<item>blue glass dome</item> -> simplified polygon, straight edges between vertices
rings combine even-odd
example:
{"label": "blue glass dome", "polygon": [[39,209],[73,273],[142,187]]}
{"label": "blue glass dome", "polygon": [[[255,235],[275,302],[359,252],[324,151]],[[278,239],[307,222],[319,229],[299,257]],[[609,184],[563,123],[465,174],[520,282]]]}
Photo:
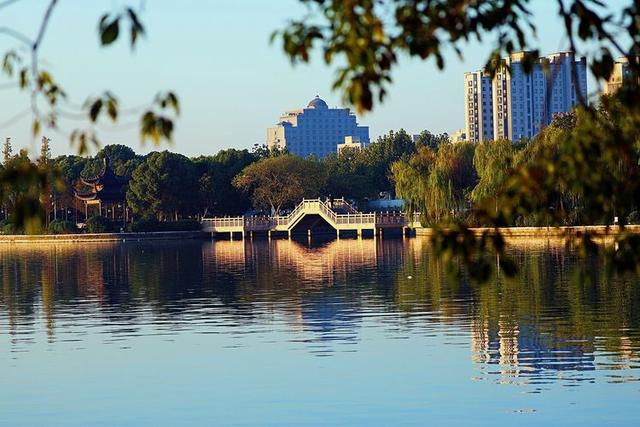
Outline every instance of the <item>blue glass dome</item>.
{"label": "blue glass dome", "polygon": [[307,108],[323,109],[328,109],[328,107],[327,103],[316,95],[316,97],[309,102],[307,106]]}

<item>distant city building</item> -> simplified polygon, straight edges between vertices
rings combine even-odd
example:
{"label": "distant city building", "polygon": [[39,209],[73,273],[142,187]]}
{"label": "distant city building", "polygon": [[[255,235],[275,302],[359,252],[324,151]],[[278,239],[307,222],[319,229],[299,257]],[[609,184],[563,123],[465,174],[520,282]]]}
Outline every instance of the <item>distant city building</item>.
{"label": "distant city building", "polygon": [[291,153],[303,157],[314,155],[322,158],[331,153],[335,153],[339,144],[345,143],[345,137],[353,137],[351,141],[366,146],[369,142],[369,129],[365,126],[358,126],[355,115],[349,109],[337,108],[329,108],[325,101],[316,96],[305,108],[286,112],[281,116],[277,125],[267,130],[267,144],[269,148],[287,149]]}
{"label": "distant city building", "polygon": [[462,128],[455,131],[451,134],[449,138],[452,144],[453,143],[457,143],[467,141],[467,134],[465,129]]}
{"label": "distant city building", "polygon": [[[612,73],[609,79],[605,84],[603,90],[603,94],[608,95],[614,94],[616,92],[622,87],[624,83],[633,79],[633,71],[629,63],[628,57],[620,57],[615,61]],[[640,61],[640,57],[636,57],[636,61]],[[640,77],[638,77],[638,82],[640,85]]]}
{"label": "distant city building", "polygon": [[[538,59],[531,72],[527,74],[524,69],[525,52],[518,52],[504,59],[492,79],[484,70],[465,74],[465,117],[467,140],[474,142],[480,142],[486,139],[508,139],[512,141],[532,137],[550,123],[555,114],[569,112],[582,99],[587,100],[587,72],[586,61],[584,57],[577,60],[572,52],[555,53]],[[575,79],[572,71],[575,64]]]}
{"label": "distant city building", "polygon": [[476,143],[485,140],[492,140],[494,132],[493,111],[492,79],[490,75],[483,71],[465,73],[464,77],[465,97],[465,133],[468,140]]}
{"label": "distant city building", "polygon": [[[514,140],[532,137],[550,123],[555,114],[568,112],[579,103],[580,99],[587,100],[587,73],[586,60],[583,56],[577,61],[573,52],[562,52],[549,55],[538,59],[531,72],[527,74],[524,69],[523,61],[525,56],[523,51],[504,59],[502,66],[498,68],[493,81],[494,95],[494,138]],[[576,82],[571,68],[575,66]]]}
{"label": "distant city building", "polygon": [[359,138],[351,136],[347,136],[344,138],[344,142],[337,145],[337,152],[340,153],[343,149],[348,148],[353,149],[360,150],[364,148],[364,143],[359,140]]}

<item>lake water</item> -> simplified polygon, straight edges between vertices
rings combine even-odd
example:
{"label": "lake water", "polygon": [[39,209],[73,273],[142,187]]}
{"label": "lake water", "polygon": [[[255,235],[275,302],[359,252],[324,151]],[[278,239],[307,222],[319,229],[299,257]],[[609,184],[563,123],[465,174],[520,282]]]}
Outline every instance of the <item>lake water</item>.
{"label": "lake water", "polygon": [[577,259],[556,241],[522,241],[511,248],[523,274],[514,282],[499,277],[484,286],[449,277],[443,264],[433,258],[427,239],[345,240],[313,243],[282,240],[245,242],[207,241],[108,244],[0,246],[0,426],[241,425],[640,425],[640,281],[634,277],[612,280],[597,276],[593,283],[579,284],[572,280]]}

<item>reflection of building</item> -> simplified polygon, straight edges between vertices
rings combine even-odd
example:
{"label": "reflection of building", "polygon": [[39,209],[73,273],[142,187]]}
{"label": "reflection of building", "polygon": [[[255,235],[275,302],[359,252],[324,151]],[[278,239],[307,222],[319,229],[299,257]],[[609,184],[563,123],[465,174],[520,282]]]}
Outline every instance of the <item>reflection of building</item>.
{"label": "reflection of building", "polygon": [[114,219],[119,218],[126,219],[127,215],[126,202],[126,194],[128,186],[128,178],[117,176],[110,167],[106,156],[103,160],[103,165],[101,170],[97,176],[89,178],[80,178],[81,182],[84,187],[83,191],[76,191],[75,195],[77,199],[83,201],[85,205],[85,215],[88,219],[89,213],[89,206],[94,206],[98,208],[98,215]]}
{"label": "reflection of building", "polygon": [[492,322],[486,315],[476,315],[471,321],[471,358],[474,363],[500,365],[500,374],[507,377],[515,377],[535,375],[540,372],[549,370],[560,371],[582,371],[595,369],[593,351],[589,344],[590,340],[578,339],[566,339],[558,331],[550,330],[542,330],[526,321],[519,324],[515,319],[509,320],[502,317]]}
{"label": "reflection of building", "polygon": [[322,158],[337,151],[337,146],[345,141],[345,137],[351,137],[365,145],[369,143],[369,127],[358,126],[355,115],[348,109],[336,108],[329,108],[325,101],[316,96],[305,108],[286,112],[281,116],[277,125],[267,130],[267,144],[269,148],[287,149],[291,153],[303,157],[314,155]]}
{"label": "reflection of building", "polygon": [[[623,57],[616,59],[610,78],[605,84],[603,90],[603,94],[608,95],[613,94],[622,87],[624,83],[632,80],[634,74],[627,57]],[[640,62],[640,56],[635,59]],[[640,83],[640,77],[635,79]]]}

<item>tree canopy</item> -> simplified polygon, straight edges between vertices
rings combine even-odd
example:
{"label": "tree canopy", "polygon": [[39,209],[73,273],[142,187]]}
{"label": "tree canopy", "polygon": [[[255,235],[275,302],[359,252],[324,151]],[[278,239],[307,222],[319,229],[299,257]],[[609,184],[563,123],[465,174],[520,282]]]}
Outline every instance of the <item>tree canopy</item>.
{"label": "tree canopy", "polygon": [[193,163],[185,156],[166,151],[161,152],[155,152],[148,156],[142,164],[134,171],[127,194],[127,201],[134,214],[158,216],[160,220],[171,218],[177,220],[180,215],[191,214],[195,212],[199,192],[197,175]]}
{"label": "tree canopy", "polygon": [[304,197],[317,197],[325,185],[326,176],[319,162],[290,155],[283,155],[275,157],[263,159],[246,167],[234,180],[234,185],[238,188],[251,193],[254,206],[260,209],[270,209],[272,214],[278,214],[283,207],[295,205]]}

